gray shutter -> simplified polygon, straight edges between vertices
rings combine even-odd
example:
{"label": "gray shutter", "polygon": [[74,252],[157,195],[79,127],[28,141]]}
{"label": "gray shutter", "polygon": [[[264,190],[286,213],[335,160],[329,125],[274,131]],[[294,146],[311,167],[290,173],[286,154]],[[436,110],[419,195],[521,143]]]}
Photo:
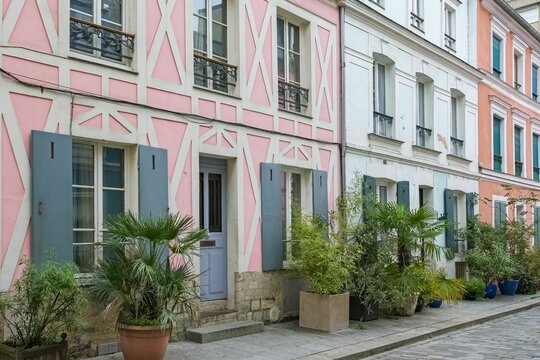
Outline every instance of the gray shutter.
{"label": "gray shutter", "polygon": [[535,207],[534,210],[534,229],[535,233],[534,238],[534,245],[536,246],[540,246],[540,207]]}
{"label": "gray shutter", "polygon": [[168,175],[167,150],[148,146],[140,145],[138,153],[139,189],[139,216],[158,217],[168,213]]}
{"label": "gray shutter", "polygon": [[[138,191],[139,199],[139,216],[156,218],[167,214],[169,210],[168,201],[168,173],[167,150],[143,145],[139,145],[138,154],[138,163],[139,187]],[[165,261],[169,254],[168,249],[162,252],[161,260]],[[104,250],[104,256],[108,256],[106,247]]]}
{"label": "gray shutter", "polygon": [[72,185],[72,141],[70,136],[32,130],[31,161],[32,169],[31,173],[32,189],[31,255],[34,263],[44,263],[51,254],[58,261],[73,261],[73,230],[72,226],[73,212]]}
{"label": "gray shutter", "polygon": [[454,214],[453,197],[453,191],[449,189],[444,189],[444,211],[448,222],[452,222],[445,228],[445,235],[446,247],[455,252],[455,226],[454,222],[457,214]]}
{"label": "gray shutter", "polygon": [[281,165],[277,164],[261,163],[261,206],[262,238],[262,267],[263,271],[282,269],[283,265],[283,228],[281,212]]}
{"label": "gray shutter", "polygon": [[475,204],[474,205],[475,199],[475,193],[467,193],[466,196],[466,215],[467,221],[469,221],[474,220],[475,216],[474,210]]}
{"label": "gray shutter", "polygon": [[407,181],[401,181],[397,183],[397,203],[402,205],[408,210],[410,209],[410,205],[409,182]]}
{"label": "gray shutter", "polygon": [[313,211],[313,215],[320,218],[324,219],[326,224],[328,221],[328,185],[327,172],[319,170],[312,170],[312,189]]}
{"label": "gray shutter", "polygon": [[375,196],[376,194],[376,179],[373,177],[366,175],[364,175],[363,180],[363,187],[362,191],[364,196],[369,195]]}
{"label": "gray shutter", "polygon": [[506,221],[507,220],[506,215],[506,203],[501,201],[495,201],[494,204],[494,225],[496,226]]}

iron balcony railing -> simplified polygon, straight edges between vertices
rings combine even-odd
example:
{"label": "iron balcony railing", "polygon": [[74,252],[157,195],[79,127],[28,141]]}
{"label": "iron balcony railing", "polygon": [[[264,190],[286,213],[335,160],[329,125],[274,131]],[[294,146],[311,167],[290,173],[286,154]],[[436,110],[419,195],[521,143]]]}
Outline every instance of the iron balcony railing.
{"label": "iron balcony railing", "polygon": [[432,132],[432,130],[428,128],[420,126],[421,125],[416,125],[416,135],[417,145],[424,147],[425,147],[429,144],[429,140],[431,136]]}
{"label": "iron balcony railing", "polygon": [[538,167],[533,167],[533,179],[536,181],[540,181],[540,168]]}
{"label": "iron balcony railing", "polygon": [[229,93],[236,84],[237,78],[237,67],[218,60],[209,58],[201,54],[194,54],[194,79],[196,85],[208,88],[225,93]]}
{"label": "iron balcony railing", "polygon": [[523,162],[515,160],[515,175],[521,177],[523,176]]}
{"label": "iron balcony railing", "polygon": [[410,13],[411,21],[411,25],[419,29],[419,30],[423,30],[423,25],[424,19],[422,18],[417,14],[413,12]]}
{"label": "iron balcony railing", "polygon": [[131,60],[133,58],[134,46],[134,35],[130,34],[114,29],[72,17],[70,19],[70,48],[74,50],[117,61]]}
{"label": "iron balcony railing", "polygon": [[451,137],[451,154],[455,156],[462,157],[463,159],[464,155],[464,141],[453,137]]}
{"label": "iron balcony railing", "polygon": [[494,163],[494,170],[497,171],[502,171],[502,163],[503,159],[502,155],[495,154],[493,155]]}
{"label": "iron balcony railing", "polygon": [[[467,250],[467,243],[465,239],[463,239],[455,238],[454,244],[454,248],[453,250],[455,255],[464,255]],[[455,233],[457,233],[457,230],[455,230]]]}
{"label": "iron balcony railing", "polygon": [[278,104],[280,109],[282,109],[299,113],[303,113],[307,107],[308,102],[309,98],[309,89],[304,88],[294,83],[286,82],[282,80],[278,80]]}
{"label": "iron balcony railing", "polygon": [[374,133],[379,135],[388,137],[392,137],[392,135],[393,117],[374,111]]}
{"label": "iron balcony railing", "polygon": [[451,50],[455,50],[455,45],[456,41],[453,37],[448,34],[445,34],[444,38],[445,46],[451,49]]}
{"label": "iron balcony railing", "polygon": [[520,90],[522,85],[518,82],[516,81],[514,81],[514,88],[518,90]]}

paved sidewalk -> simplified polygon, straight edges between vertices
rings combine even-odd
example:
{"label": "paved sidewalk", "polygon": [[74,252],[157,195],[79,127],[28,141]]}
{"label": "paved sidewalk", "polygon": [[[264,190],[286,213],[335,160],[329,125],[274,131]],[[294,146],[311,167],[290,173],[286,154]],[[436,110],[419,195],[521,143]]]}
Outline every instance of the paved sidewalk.
{"label": "paved sidewalk", "polygon": [[[344,359],[356,359],[383,352],[449,332],[536,307],[540,307],[540,296],[497,296],[494,300],[464,301],[456,305],[444,304],[441,309],[426,309],[412,317],[385,318],[374,321],[363,323],[364,329],[358,329],[358,322],[351,321],[350,328],[332,333],[326,333],[298,328],[298,321],[266,326],[264,332],[257,334],[205,344],[200,344],[184,341],[169,344],[166,360],[184,359],[188,360],[201,359],[206,360],[221,359],[264,359],[273,360],[298,359],[311,360]],[[124,358],[119,354],[91,358],[94,360],[120,360]]]}

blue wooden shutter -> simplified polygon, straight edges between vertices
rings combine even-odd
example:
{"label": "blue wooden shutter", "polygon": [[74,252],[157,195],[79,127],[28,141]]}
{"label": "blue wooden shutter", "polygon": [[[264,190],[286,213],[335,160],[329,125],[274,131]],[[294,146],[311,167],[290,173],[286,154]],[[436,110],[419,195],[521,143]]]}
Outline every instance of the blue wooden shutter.
{"label": "blue wooden shutter", "polygon": [[407,181],[399,181],[401,182],[397,182],[397,203],[403,205],[408,211],[410,208],[410,201],[409,186],[409,182]]}
{"label": "blue wooden shutter", "polygon": [[444,209],[446,218],[449,223],[445,230],[445,237],[446,247],[455,252],[455,226],[454,222],[456,221],[456,215],[454,212],[453,191],[449,189],[444,189]]}
{"label": "blue wooden shutter", "polygon": [[540,246],[540,207],[535,207],[534,210],[534,229],[535,233],[534,238],[534,245],[536,246]]}
{"label": "blue wooden shutter", "polygon": [[501,71],[500,60],[500,50],[501,40],[495,36],[494,35],[492,40],[493,42],[492,47],[493,45],[492,54],[493,58],[492,59],[493,65],[493,69],[498,71],[500,72]]}
{"label": "blue wooden shutter", "polygon": [[467,221],[469,221],[474,220],[475,216],[474,210],[475,204],[475,193],[466,193],[466,215]]}
{"label": "blue wooden shutter", "polygon": [[376,179],[373,177],[364,174],[363,179],[363,187],[362,191],[364,196],[376,196]]}
{"label": "blue wooden shutter", "polygon": [[261,206],[262,238],[262,267],[263,271],[275,270],[283,268],[283,220],[281,214],[281,165],[277,164],[261,163]]}
{"label": "blue wooden shutter", "polygon": [[534,100],[538,100],[538,66],[533,64],[532,69],[532,97]]}
{"label": "blue wooden shutter", "polygon": [[31,143],[32,187],[31,257],[34,263],[44,263],[51,254],[58,261],[73,261],[73,230],[72,226],[73,210],[72,187],[72,141],[70,136],[33,130]]}
{"label": "blue wooden shutter", "polygon": [[322,219],[327,223],[328,221],[328,185],[327,172],[319,170],[312,170],[312,185],[313,215]]}
{"label": "blue wooden shutter", "polygon": [[494,204],[494,224],[495,226],[499,225],[505,221],[506,221],[506,203],[501,201],[495,201]]}

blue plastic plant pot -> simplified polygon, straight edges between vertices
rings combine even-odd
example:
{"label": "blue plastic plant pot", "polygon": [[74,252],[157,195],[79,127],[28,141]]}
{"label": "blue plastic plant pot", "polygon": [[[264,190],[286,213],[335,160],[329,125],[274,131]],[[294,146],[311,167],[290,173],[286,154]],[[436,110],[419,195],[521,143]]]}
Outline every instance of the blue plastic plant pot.
{"label": "blue plastic plant pot", "polygon": [[499,282],[499,288],[502,295],[507,295],[514,296],[516,292],[519,284],[519,280],[509,279],[502,281]]}
{"label": "blue plastic plant pot", "polygon": [[434,300],[430,301],[429,306],[431,308],[440,308],[442,306],[443,300],[439,300],[441,299],[437,300]]}
{"label": "blue plastic plant pot", "polygon": [[490,299],[494,299],[497,293],[497,285],[493,284],[487,284],[485,288],[485,293],[484,297]]}

